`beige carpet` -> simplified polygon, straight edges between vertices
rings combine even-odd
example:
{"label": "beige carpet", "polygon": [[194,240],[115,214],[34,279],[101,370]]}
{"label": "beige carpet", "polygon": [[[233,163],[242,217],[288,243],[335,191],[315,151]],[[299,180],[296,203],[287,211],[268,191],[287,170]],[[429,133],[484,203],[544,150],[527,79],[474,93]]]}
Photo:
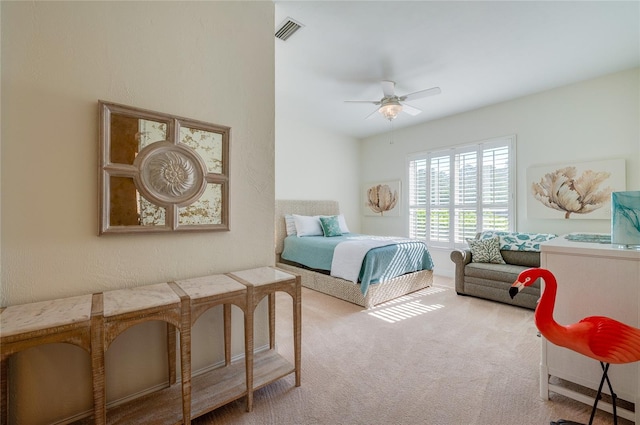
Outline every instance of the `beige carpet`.
{"label": "beige carpet", "polygon": [[[295,388],[293,374],[256,392],[253,412],[245,413],[243,398],[193,421],[195,425],[234,424],[260,425],[350,424],[507,424],[511,425],[544,424],[562,418],[588,423],[590,407],[555,394],[549,401],[539,400],[538,393],[539,339],[529,310],[456,295],[449,279],[437,278],[435,285],[396,302],[367,311],[358,306],[303,288],[302,353],[302,386]],[[277,320],[278,348],[283,356],[292,359],[291,332],[291,304],[289,296],[279,294],[277,300]],[[612,424],[611,415],[598,410],[594,424]],[[620,425],[631,423],[619,418]]]}

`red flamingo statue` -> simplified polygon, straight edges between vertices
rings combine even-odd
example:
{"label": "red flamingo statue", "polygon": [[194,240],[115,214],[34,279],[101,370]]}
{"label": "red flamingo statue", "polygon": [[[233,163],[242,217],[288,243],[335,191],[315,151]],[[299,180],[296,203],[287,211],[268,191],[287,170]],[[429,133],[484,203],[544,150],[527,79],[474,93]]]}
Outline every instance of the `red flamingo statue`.
{"label": "red flamingo statue", "polygon": [[[619,364],[635,362],[640,360],[640,330],[610,318],[601,316],[593,316],[585,318],[576,323],[564,326],[559,324],[554,320],[553,315],[557,290],[557,282],[554,275],[548,270],[540,268],[531,268],[520,273],[518,280],[511,286],[509,293],[512,299],[525,287],[532,285],[539,277],[545,281],[545,287],[535,311],[534,318],[536,326],[540,332],[547,340],[556,345],[567,348],[599,361],[603,370],[602,377],[592,410],[589,425],[593,422],[598,401],[600,397],[605,379],[611,392],[614,418],[614,424],[617,424],[616,402],[616,396],[607,375],[609,364]],[[561,420],[550,424],[577,424],[574,422]]]}

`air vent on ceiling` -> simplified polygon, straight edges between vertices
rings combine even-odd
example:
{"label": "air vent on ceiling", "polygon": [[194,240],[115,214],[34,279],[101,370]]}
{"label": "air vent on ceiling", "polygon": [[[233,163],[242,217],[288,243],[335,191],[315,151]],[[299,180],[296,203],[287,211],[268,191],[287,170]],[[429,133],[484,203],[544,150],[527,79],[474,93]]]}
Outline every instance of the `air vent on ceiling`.
{"label": "air vent on ceiling", "polygon": [[299,29],[304,26],[302,24],[288,17],[280,26],[275,33],[275,37],[285,41],[295,33]]}

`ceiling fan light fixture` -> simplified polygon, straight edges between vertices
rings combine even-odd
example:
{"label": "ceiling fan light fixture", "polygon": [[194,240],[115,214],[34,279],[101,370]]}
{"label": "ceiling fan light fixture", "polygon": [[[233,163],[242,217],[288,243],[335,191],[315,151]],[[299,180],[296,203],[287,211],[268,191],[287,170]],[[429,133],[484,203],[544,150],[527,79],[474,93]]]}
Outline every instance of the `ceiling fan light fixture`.
{"label": "ceiling fan light fixture", "polygon": [[390,101],[385,103],[379,108],[378,112],[386,118],[387,120],[391,121],[396,118],[398,114],[402,111],[402,105],[397,101]]}
{"label": "ceiling fan light fixture", "polygon": [[[377,110],[382,116],[390,122],[395,119],[400,112],[404,112],[412,116],[419,114],[421,110],[410,105],[401,103],[406,100],[422,98],[442,93],[439,87],[435,87],[411,93],[401,96],[396,96],[394,89],[396,83],[392,81],[386,80],[382,82],[383,98],[379,100],[348,100],[344,102],[363,103],[370,103],[379,106]],[[375,110],[365,117],[368,119],[375,116]]]}

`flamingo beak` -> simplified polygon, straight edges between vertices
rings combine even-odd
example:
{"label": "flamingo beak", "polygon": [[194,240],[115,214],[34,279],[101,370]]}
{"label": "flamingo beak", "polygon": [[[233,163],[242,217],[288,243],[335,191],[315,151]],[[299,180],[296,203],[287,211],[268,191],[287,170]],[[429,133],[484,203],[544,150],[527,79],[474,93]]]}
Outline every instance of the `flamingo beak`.
{"label": "flamingo beak", "polygon": [[520,281],[516,281],[510,288],[509,290],[509,294],[512,299],[523,289],[525,285],[521,282]]}

